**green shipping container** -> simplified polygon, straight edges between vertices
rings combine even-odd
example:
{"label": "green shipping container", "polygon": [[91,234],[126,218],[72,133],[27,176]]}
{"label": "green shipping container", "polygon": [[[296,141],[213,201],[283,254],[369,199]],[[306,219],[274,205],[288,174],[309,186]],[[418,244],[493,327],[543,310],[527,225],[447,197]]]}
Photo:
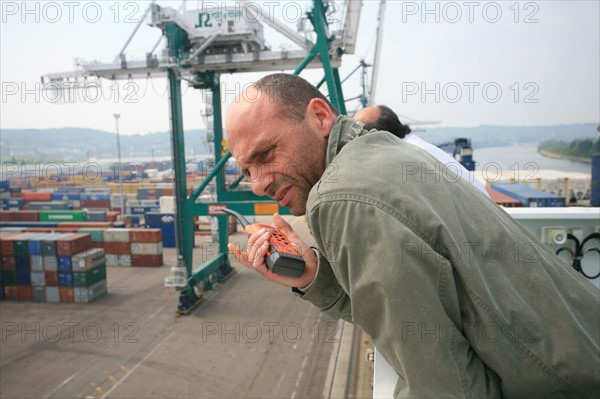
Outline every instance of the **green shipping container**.
{"label": "green shipping container", "polygon": [[104,263],[96,267],[85,272],[73,272],[73,283],[75,287],[88,287],[102,280],[106,279],[106,266]]}
{"label": "green shipping container", "polygon": [[3,283],[5,286],[10,285],[17,285],[17,281],[16,272],[15,270],[7,270],[9,271],[4,271],[2,272],[3,276]]}
{"label": "green shipping container", "polygon": [[56,210],[51,210],[49,211],[39,211],[38,216],[40,221],[53,222],[82,222],[87,221],[87,213],[84,211],[78,211]]}
{"label": "green shipping container", "polygon": [[90,234],[92,243],[93,242],[103,242],[103,233],[104,229],[92,228],[81,228],[76,230],[79,233],[85,233]]}
{"label": "green shipping container", "polygon": [[29,254],[28,247],[30,239],[33,239],[47,234],[45,233],[31,233],[24,235],[20,236],[13,241],[13,250],[15,256],[28,256]]}

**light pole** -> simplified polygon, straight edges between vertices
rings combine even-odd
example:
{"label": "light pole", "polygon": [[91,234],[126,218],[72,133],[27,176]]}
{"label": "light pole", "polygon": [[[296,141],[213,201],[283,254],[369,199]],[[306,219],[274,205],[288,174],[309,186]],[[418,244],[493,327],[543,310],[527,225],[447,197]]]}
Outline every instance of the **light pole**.
{"label": "light pole", "polygon": [[124,213],[125,209],[126,202],[123,196],[123,186],[121,170],[121,155],[120,144],[119,125],[118,123],[120,115],[121,114],[115,113],[113,115],[115,119],[116,125],[117,144],[118,154],[118,165],[117,170],[119,182],[120,203],[121,219],[121,223],[125,223]]}

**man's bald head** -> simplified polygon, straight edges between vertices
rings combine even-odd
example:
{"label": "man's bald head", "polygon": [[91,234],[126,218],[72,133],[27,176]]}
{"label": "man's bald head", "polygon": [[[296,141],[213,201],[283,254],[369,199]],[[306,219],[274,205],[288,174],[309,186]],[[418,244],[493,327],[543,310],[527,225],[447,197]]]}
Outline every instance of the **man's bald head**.
{"label": "man's bald head", "polygon": [[410,127],[401,123],[397,115],[389,107],[382,105],[372,106],[360,110],[354,115],[354,119],[364,123],[367,130],[376,129],[376,130],[387,131],[402,139],[411,132]]}
{"label": "man's bald head", "polygon": [[337,116],[338,112],[325,96],[315,87],[307,81],[295,75],[280,73],[276,73],[263,77],[252,85],[261,95],[266,95],[270,101],[276,103],[279,108],[279,114],[283,117],[298,122],[304,121],[306,108],[311,100],[318,98],[326,102]]}
{"label": "man's bald head", "polygon": [[371,106],[362,109],[356,112],[354,116],[354,119],[364,123],[366,127],[366,125],[371,125],[375,123],[379,119],[381,112],[377,106]]}

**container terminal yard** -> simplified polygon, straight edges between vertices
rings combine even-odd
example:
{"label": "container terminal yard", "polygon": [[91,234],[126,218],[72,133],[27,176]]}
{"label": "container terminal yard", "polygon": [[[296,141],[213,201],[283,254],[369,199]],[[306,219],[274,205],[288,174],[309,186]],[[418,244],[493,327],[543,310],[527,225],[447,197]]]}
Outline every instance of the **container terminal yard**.
{"label": "container terminal yard", "polygon": [[[186,317],[176,317],[174,311],[178,298],[177,291],[163,287],[164,279],[176,263],[175,250],[167,247],[164,251],[164,265],[160,267],[109,267],[106,281],[107,293],[87,304],[16,301],[4,301],[0,303],[2,329],[0,365],[2,372],[0,378],[1,397],[5,398],[204,397],[327,397],[334,388],[333,375],[345,380],[336,382],[338,393],[334,397],[344,397],[349,372],[346,365],[335,363],[337,357],[331,355],[340,350],[342,332],[337,323],[319,314],[318,310],[292,296],[285,287],[273,287],[254,273],[236,266],[237,272],[210,292],[205,292],[203,302]],[[230,239],[243,245],[245,235],[236,232]],[[367,373],[366,387],[370,388],[372,375]]]}

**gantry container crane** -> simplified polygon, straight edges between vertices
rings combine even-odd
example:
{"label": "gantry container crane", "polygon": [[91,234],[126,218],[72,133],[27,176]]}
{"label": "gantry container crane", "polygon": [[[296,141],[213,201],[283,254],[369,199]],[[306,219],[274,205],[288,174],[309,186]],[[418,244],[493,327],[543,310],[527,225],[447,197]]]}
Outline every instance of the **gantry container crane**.
{"label": "gantry container crane", "polygon": [[[305,15],[312,25],[316,38],[315,42],[274,18],[248,18],[241,13],[258,13],[257,4],[239,1],[229,6],[205,8],[189,11],[160,6],[153,1],[112,63],[79,63],[76,71],[43,75],[42,81],[51,83],[51,89],[74,87],[72,83],[92,77],[114,80],[156,77],[168,78],[172,154],[175,183],[176,235],[179,275],[183,275],[182,281],[171,280],[172,285],[181,291],[176,313],[185,314],[200,300],[194,289],[202,281],[205,289],[211,289],[214,282],[224,279],[232,272],[227,253],[228,229],[228,216],[215,209],[225,206],[245,215],[270,214],[275,212],[288,213],[286,209],[280,209],[276,202],[266,200],[238,187],[240,179],[226,186],[224,167],[231,155],[223,146],[220,81],[221,73],[260,72],[292,69],[296,75],[306,68],[323,68],[324,76],[320,84],[326,83],[330,100],[343,115],[346,111],[338,70],[342,55],[354,53],[362,0],[346,0],[343,6],[342,29],[331,31],[326,13],[333,3],[326,0],[313,0],[312,7]],[[188,198],[187,192],[181,83],[184,79],[194,89],[208,90],[213,104],[205,104],[213,123],[215,167]],[[194,239],[193,228],[194,217],[208,215],[218,217],[219,236],[217,253],[198,267],[194,267],[193,257]],[[128,60],[125,51],[147,14],[151,17],[150,25],[162,29],[161,38],[143,60]],[[272,50],[265,42],[262,20],[295,44],[293,49]],[[214,179],[216,183],[216,202],[197,202],[200,195]],[[160,55],[153,54],[164,37],[167,45]]]}

